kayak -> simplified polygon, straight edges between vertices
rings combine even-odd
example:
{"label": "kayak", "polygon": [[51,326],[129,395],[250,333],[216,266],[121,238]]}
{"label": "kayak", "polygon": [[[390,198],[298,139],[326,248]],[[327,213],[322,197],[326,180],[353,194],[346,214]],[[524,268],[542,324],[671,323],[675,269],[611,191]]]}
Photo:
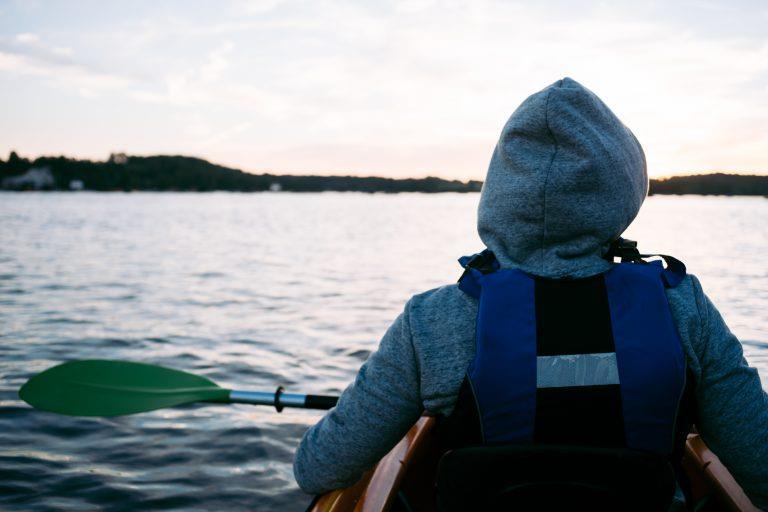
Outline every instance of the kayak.
{"label": "kayak", "polygon": [[[434,435],[436,417],[422,416],[397,445],[355,484],[347,488],[331,491],[318,497],[310,508],[311,512],[384,512],[390,510],[403,495],[407,496],[409,508],[415,511],[435,511],[434,485],[435,476],[440,455]],[[691,488],[697,511],[757,511],[740,486],[714,453],[710,450],[698,434],[689,434],[682,466],[691,482]]]}

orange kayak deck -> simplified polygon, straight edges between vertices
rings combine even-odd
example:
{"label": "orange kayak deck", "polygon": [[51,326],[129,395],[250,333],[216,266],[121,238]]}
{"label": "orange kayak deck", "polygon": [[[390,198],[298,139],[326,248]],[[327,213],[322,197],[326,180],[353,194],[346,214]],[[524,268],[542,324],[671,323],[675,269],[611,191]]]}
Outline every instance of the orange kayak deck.
{"label": "orange kayak deck", "polygon": [[[331,491],[319,497],[312,507],[311,512],[385,512],[393,505],[399,492],[405,492],[414,510],[434,510],[433,482],[439,454],[433,434],[437,418],[423,415],[398,444],[355,484],[347,488]],[[697,510],[745,512],[759,510],[754,506],[728,470],[697,434],[690,434],[687,440],[683,466],[691,481],[694,498],[703,504]]]}

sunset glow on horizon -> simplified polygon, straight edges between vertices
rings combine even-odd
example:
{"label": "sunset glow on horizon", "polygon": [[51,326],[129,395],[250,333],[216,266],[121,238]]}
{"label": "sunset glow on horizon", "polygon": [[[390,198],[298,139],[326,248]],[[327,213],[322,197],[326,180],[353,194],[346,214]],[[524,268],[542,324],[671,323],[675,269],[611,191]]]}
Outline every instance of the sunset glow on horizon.
{"label": "sunset glow on horizon", "polygon": [[112,152],[190,155],[251,172],[374,175],[390,177],[437,176],[452,179],[482,179],[501,128],[511,113],[528,95],[567,75],[596,92],[638,137],[645,150],[651,177],[710,172],[768,173],[768,5],[764,2],[618,2],[496,2],[492,1],[304,2],[266,0],[217,2],[77,2],[0,1],[0,159],[13,150],[26,157],[56,155],[103,160]]}

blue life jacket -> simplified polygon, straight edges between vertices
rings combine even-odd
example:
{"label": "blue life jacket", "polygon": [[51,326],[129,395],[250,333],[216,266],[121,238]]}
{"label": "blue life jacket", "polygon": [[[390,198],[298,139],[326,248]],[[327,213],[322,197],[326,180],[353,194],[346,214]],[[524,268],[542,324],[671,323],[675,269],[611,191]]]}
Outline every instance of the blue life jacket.
{"label": "blue life jacket", "polygon": [[678,416],[686,380],[686,362],[664,289],[678,285],[685,275],[685,265],[666,255],[667,268],[659,261],[648,263],[640,259],[614,264],[607,272],[583,279],[549,279],[532,276],[516,269],[500,269],[491,252],[487,251],[459,260],[466,271],[458,283],[461,290],[479,300],[476,328],[476,354],[468,369],[457,410],[471,410],[478,430],[476,439],[485,444],[540,443],[623,447],[668,456],[681,449],[688,426],[679,426]]}

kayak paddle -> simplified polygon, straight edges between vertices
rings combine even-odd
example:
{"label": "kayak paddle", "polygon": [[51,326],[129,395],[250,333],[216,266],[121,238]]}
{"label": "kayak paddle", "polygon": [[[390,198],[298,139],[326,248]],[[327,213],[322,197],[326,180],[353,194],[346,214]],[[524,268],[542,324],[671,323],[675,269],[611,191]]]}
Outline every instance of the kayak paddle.
{"label": "kayak paddle", "polygon": [[339,398],[331,396],[292,394],[284,393],[281,386],[274,392],[237,391],[222,388],[207,378],[181,371],[143,363],[108,360],[82,360],[69,362],[52,367],[29,379],[19,390],[20,398],[37,409],[73,416],[117,416],[143,412],[195,402],[242,403],[261,405],[273,405],[279,413],[284,407],[316,409],[331,409]]}

